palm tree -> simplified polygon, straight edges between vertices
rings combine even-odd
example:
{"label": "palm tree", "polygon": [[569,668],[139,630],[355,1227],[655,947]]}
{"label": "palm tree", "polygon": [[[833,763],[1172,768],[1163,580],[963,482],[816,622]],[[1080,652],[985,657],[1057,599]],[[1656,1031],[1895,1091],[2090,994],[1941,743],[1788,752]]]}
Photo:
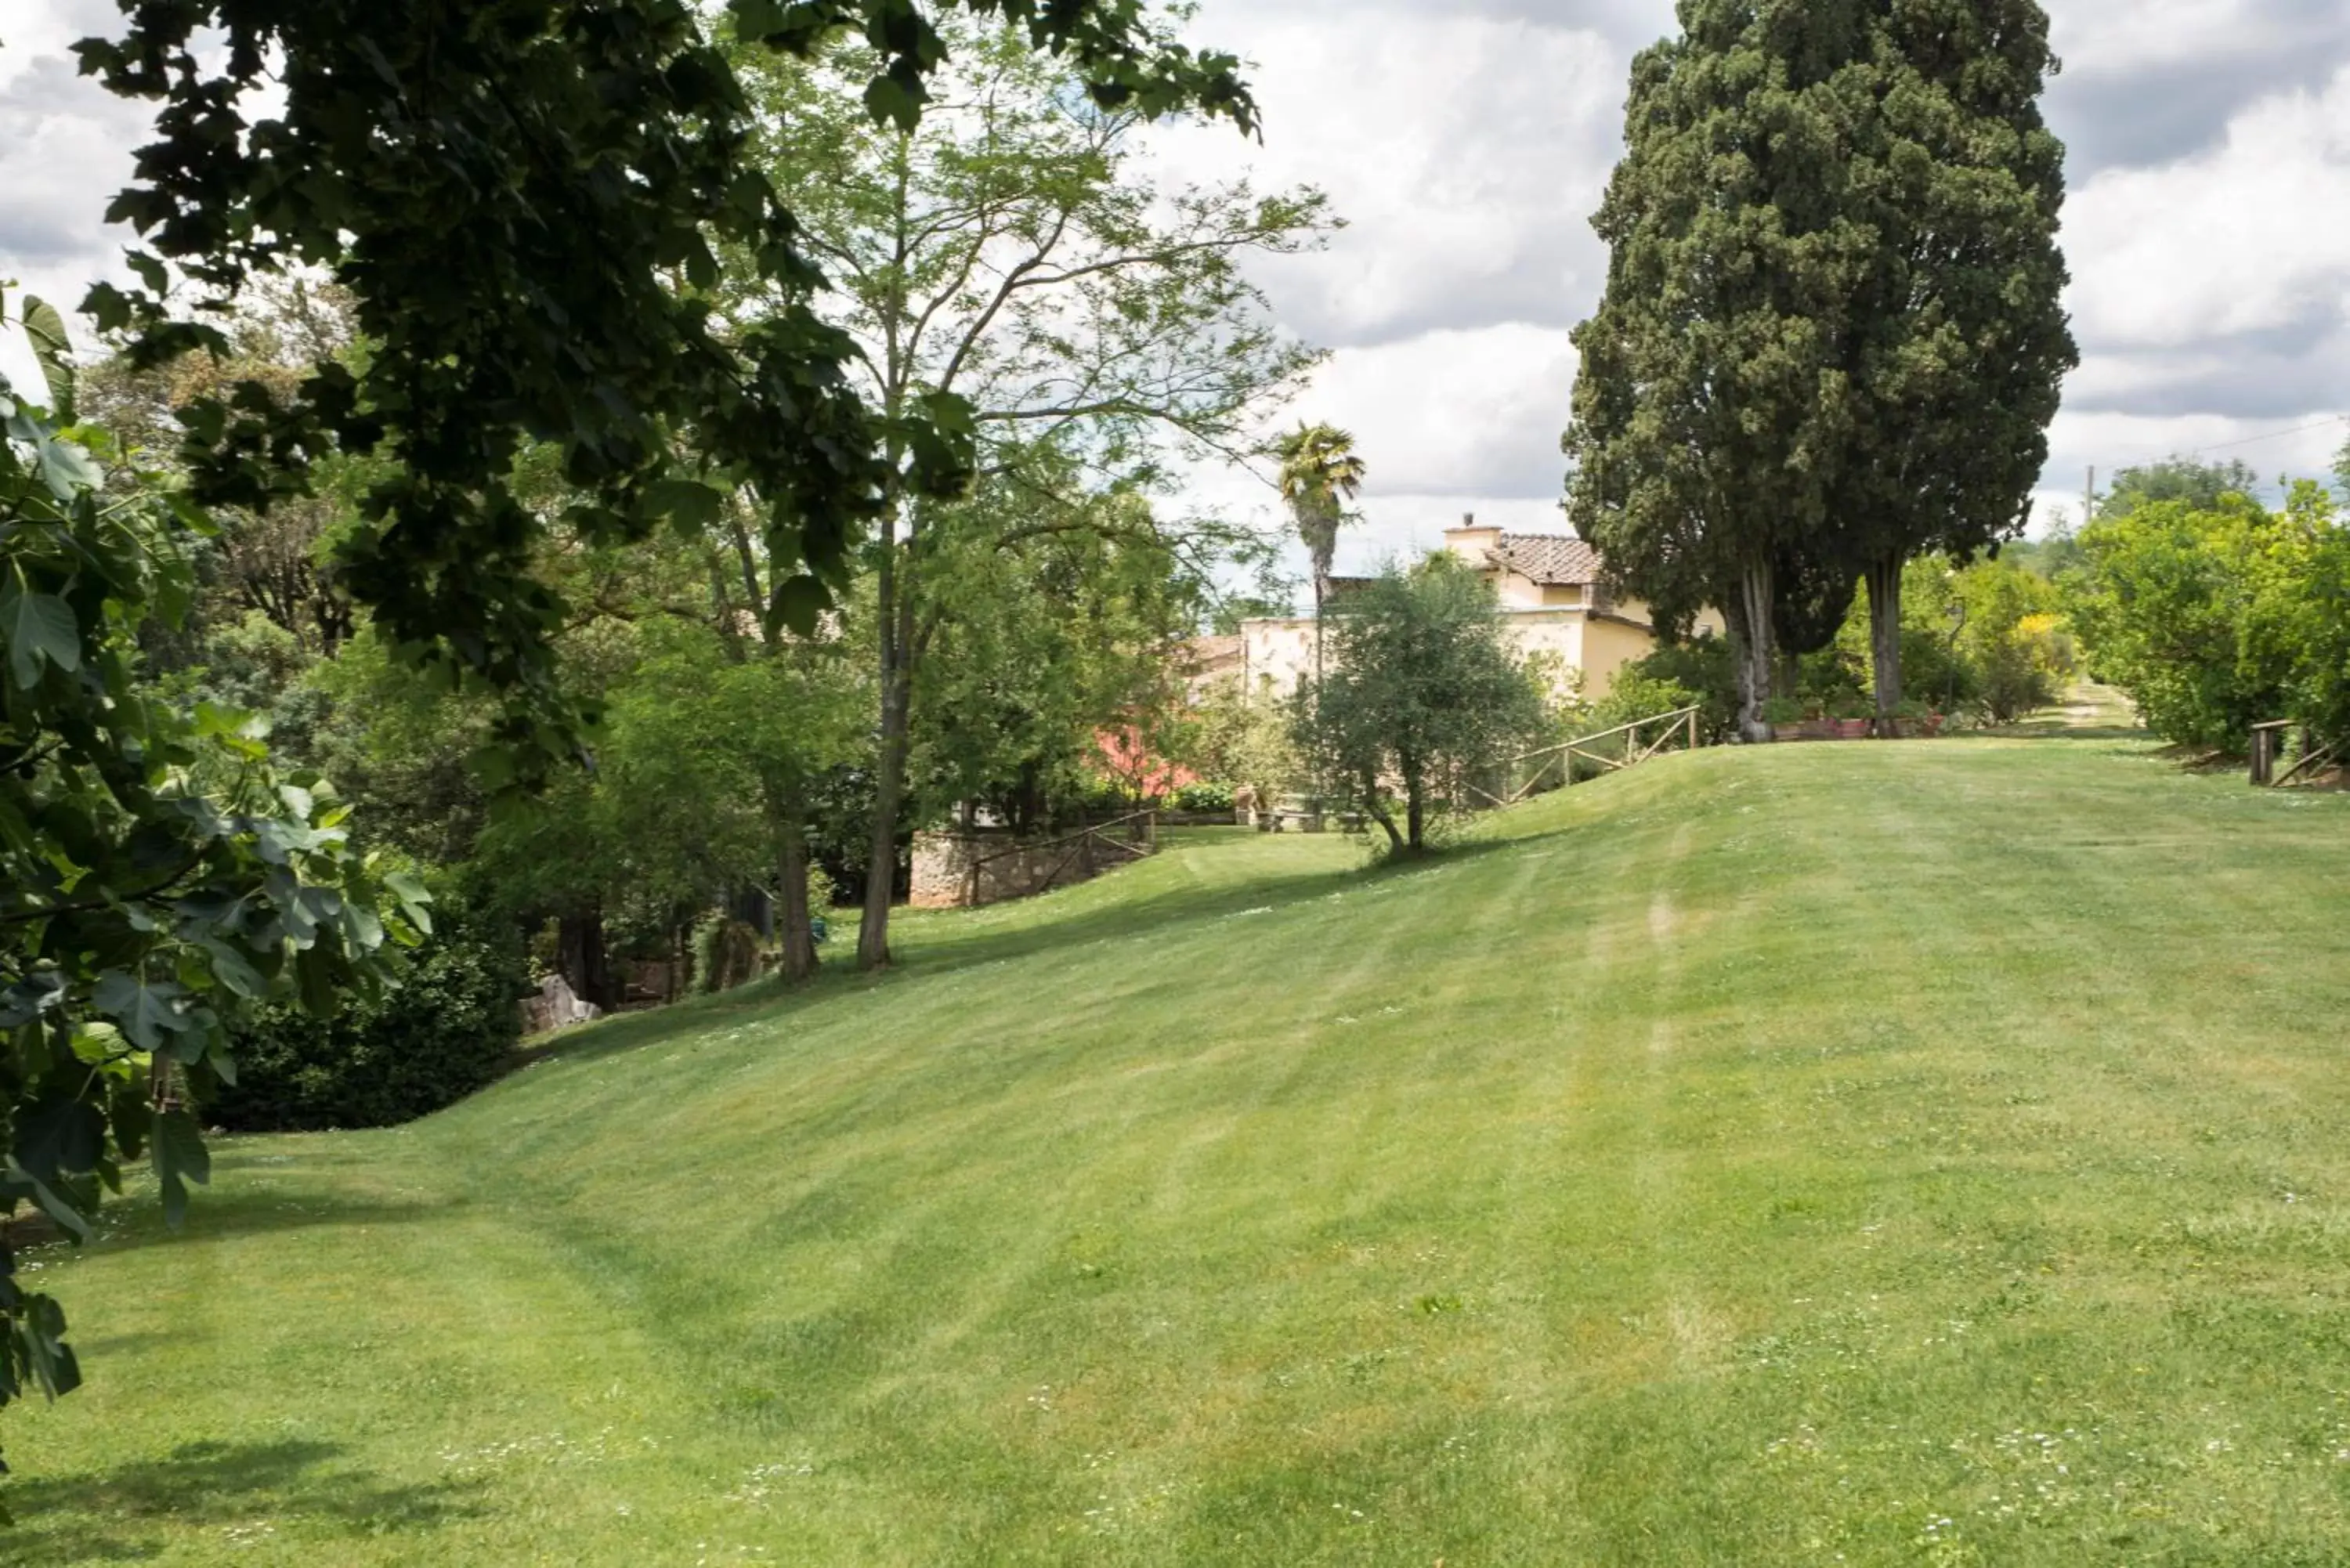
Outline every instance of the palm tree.
{"label": "palm tree", "polygon": [[1350,433],[1326,423],[1305,426],[1279,439],[1274,450],[1281,463],[1278,484],[1298,535],[1311,557],[1315,595],[1316,676],[1318,685],[1321,662],[1321,617],[1330,584],[1338,527],[1349,518],[1345,504],[1357,496],[1367,475],[1367,465],[1355,450]]}

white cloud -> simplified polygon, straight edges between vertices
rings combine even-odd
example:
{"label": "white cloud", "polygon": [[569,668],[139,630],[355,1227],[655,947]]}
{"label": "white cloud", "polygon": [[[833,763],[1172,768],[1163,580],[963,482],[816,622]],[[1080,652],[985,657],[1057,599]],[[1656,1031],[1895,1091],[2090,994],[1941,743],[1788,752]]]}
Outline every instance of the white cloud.
{"label": "white cloud", "polygon": [[2104,4],[2056,2],[2051,5],[2051,42],[2072,76],[2129,78],[2154,67],[2192,62],[2208,67],[2223,58],[2266,56],[2313,43],[2340,43],[2339,31],[2350,16],[2342,0],[2104,0]]}
{"label": "white cloud", "polygon": [[1181,130],[1166,138],[1165,159],[1175,172],[1212,179],[1247,166],[1262,185],[1318,184],[1350,224],[1326,254],[1277,266],[1264,275],[1284,316],[1318,342],[1378,343],[1436,329],[1521,321],[1569,325],[1596,291],[1606,258],[1587,226],[1617,152],[1627,53],[1595,33],[1479,16],[1403,13],[1336,26],[1328,17],[1280,16],[1243,26],[1236,12],[1211,9],[1195,27],[1201,39],[1244,49],[1255,62],[1266,140],[1257,148],[1222,127]]}
{"label": "white cloud", "polygon": [[2203,339],[2307,323],[2350,321],[2350,68],[2344,69],[2319,93],[2290,91],[2262,100],[2231,120],[2220,145],[2178,162],[2155,168],[2108,171],[2095,178],[2068,202],[2064,238],[2076,275],[2073,306],[2082,336],[2108,347],[2181,347]]}
{"label": "white cloud", "polygon": [[1576,358],[1565,330],[1512,324],[1472,330],[1431,332],[1406,341],[1338,352],[1322,373],[1309,403],[1311,415],[1351,430],[1370,463],[1376,492],[1417,494],[1485,494],[1526,499],[1556,497],[1564,467],[1557,442],[1565,420]]}
{"label": "white cloud", "polygon": [[[1197,41],[1251,56],[1267,124],[1262,146],[1221,127],[1168,134],[1162,152],[1172,171],[1205,179],[1248,168],[1261,185],[1320,184],[1354,224],[1325,254],[1274,265],[1263,277],[1285,322],[1339,351],[1293,414],[1353,426],[1374,469],[1365,528],[1341,546],[1350,567],[1435,536],[1465,509],[1523,528],[1557,526],[1551,507],[1575,361],[1564,335],[1596,304],[1605,258],[1587,224],[1615,157],[1630,54],[1673,28],[1669,0],[1207,0],[1191,31]],[[2076,281],[2069,297],[2085,357],[2053,435],[2048,495],[2074,493],[2087,462],[2105,468],[2267,433],[2350,405],[2350,0],[2051,0],[2054,42],[2067,67],[2049,89],[2049,120],[2076,149],[2064,241]],[[110,0],[4,0],[0,11],[0,271],[68,305],[110,267],[122,239],[99,220],[144,132],[141,111],[71,76],[61,52],[73,38],[118,23]],[[2319,469],[2339,438],[2324,432],[2225,451],[2262,468]],[[1243,475],[1201,474],[1201,501],[1275,521],[1262,484]]]}

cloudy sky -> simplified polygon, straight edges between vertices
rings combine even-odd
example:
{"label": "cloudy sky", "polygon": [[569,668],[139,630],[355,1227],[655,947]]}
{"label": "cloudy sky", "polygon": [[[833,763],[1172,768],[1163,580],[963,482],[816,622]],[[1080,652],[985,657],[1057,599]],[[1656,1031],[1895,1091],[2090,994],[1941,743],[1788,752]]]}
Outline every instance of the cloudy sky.
{"label": "cloudy sky", "polygon": [[[1163,156],[1183,173],[1323,186],[1352,224],[1324,254],[1281,263],[1264,279],[1284,320],[1336,353],[1297,412],[1350,427],[1372,467],[1364,526],[1341,547],[1346,568],[1434,540],[1463,511],[1520,528],[1557,527],[1558,449],[1576,361],[1567,334],[1596,300],[1606,260],[1586,223],[1617,152],[1624,85],[1631,54],[1673,27],[1669,0],[1203,0],[1197,37],[1248,56],[1267,122],[1261,147],[1221,128],[1168,137]],[[2047,113],[2071,151],[2064,241],[2074,280],[2068,300],[2084,355],[2055,426],[2043,507],[2077,506],[2084,473],[2188,451],[2246,459],[2264,474],[2323,472],[2350,415],[2350,0],[2048,0],[2064,72],[2050,88]],[[119,243],[99,219],[144,130],[140,114],[75,78],[63,46],[114,17],[112,0],[6,0],[0,24],[0,273],[69,302],[109,267]],[[1203,492],[1233,509],[1271,508],[1250,482],[1206,477]]]}

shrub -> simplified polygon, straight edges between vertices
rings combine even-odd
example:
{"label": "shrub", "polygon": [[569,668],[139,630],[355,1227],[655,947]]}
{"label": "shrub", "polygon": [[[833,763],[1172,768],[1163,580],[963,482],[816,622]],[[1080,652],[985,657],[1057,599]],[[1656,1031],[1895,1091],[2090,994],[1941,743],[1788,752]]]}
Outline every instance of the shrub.
{"label": "shrub", "polygon": [[306,1016],[286,1008],[271,1009],[234,1041],[238,1082],[224,1089],[205,1115],[219,1126],[246,1132],[391,1126],[440,1109],[490,1084],[511,1066],[520,1033],[519,1002],[530,988],[519,935],[492,916],[453,901],[434,907],[435,935],[422,947],[393,958],[394,977],[380,997],[351,1000],[330,1020]]}
{"label": "shrub", "polygon": [[1202,782],[1182,786],[1174,793],[1173,803],[1176,809],[1186,813],[1216,814],[1232,811],[1235,805],[1235,789],[1232,784]]}
{"label": "shrub", "polygon": [[2080,535],[2090,566],[2072,587],[2072,618],[2105,674],[2125,690],[2154,732],[2182,745],[2240,752],[2252,724],[2280,716],[2293,661],[2292,641],[2260,638],[2266,618],[2258,613],[2265,566],[2297,556],[2296,530],[2242,494],[2228,493],[2206,510],[2184,501],[2150,501],[2100,517]]}
{"label": "shrub", "polygon": [[698,934],[697,968],[700,988],[705,993],[718,993],[739,986],[757,977],[761,938],[757,929],[740,919],[724,918],[710,920]]}
{"label": "shrub", "polygon": [[1660,647],[1618,671],[1614,691],[1621,691],[1627,679],[1637,677],[1672,684],[1689,694],[1684,700],[1655,711],[1691,703],[1700,705],[1700,735],[1706,744],[1723,743],[1734,736],[1739,700],[1735,660],[1730,644],[1725,638],[1708,635]]}

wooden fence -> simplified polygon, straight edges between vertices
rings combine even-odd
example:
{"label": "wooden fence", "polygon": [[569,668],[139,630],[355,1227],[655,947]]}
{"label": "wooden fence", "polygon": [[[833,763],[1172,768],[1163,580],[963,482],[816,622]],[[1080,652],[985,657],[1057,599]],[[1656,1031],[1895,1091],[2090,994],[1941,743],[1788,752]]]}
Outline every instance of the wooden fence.
{"label": "wooden fence", "polygon": [[[1682,742],[1692,751],[1700,746],[1700,707],[1693,706],[1645,719],[1520,755],[1510,763],[1513,774],[1529,763],[1538,764],[1503,799],[1472,785],[1471,790],[1494,808],[1514,805],[1537,794],[1556,771],[1560,788],[1577,783],[1575,765],[1578,760],[1596,765],[1601,774],[1622,771],[1639,764]],[[1602,743],[1617,741],[1616,755]]]}
{"label": "wooden fence", "polygon": [[[1158,850],[1158,811],[1146,809],[1048,841],[1014,844],[992,855],[973,857],[967,868],[972,907],[981,904],[984,867],[1008,858],[1057,856],[1041,877],[1032,879],[1022,897],[1048,891],[1074,869],[1079,880],[1088,879],[1104,867],[1104,856],[1111,866],[1149,857]],[[1112,836],[1112,829],[1128,829],[1124,837]]]}
{"label": "wooden fence", "polygon": [[2316,745],[2307,727],[2302,729],[2301,757],[2281,776],[2274,772],[2284,744],[2286,733],[2295,726],[2295,721],[2279,720],[2252,726],[2251,736],[2250,781],[2255,786],[2280,787],[2305,773],[2313,773],[2335,759],[2344,749],[2340,742],[2322,747]]}

